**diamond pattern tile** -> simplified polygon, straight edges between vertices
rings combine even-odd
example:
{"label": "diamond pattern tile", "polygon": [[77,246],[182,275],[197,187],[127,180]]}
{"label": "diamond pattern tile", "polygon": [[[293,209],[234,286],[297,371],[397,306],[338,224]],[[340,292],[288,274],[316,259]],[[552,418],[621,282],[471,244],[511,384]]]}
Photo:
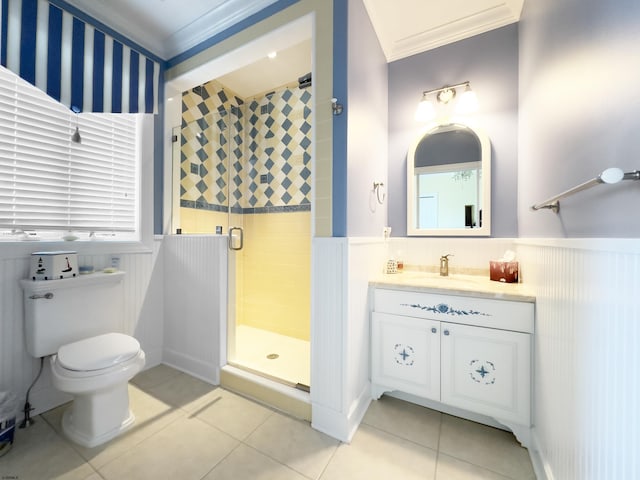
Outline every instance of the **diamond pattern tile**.
{"label": "diamond pattern tile", "polygon": [[[228,209],[230,198],[234,208],[291,207],[310,204],[311,186],[311,126],[310,91],[296,88],[284,88],[259,99],[245,102],[231,91],[214,80],[183,94],[182,103],[181,162],[181,200],[183,204],[206,209]],[[268,183],[259,183],[261,175],[267,175]]]}

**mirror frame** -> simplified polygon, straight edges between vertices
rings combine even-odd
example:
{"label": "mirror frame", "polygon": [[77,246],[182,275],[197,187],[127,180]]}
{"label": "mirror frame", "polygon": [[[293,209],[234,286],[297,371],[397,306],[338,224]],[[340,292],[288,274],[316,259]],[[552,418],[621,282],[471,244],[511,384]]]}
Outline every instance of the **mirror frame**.
{"label": "mirror frame", "polygon": [[[490,236],[491,232],[491,144],[488,135],[481,129],[463,121],[457,121],[446,123],[432,123],[420,131],[410,146],[407,156],[407,236]],[[478,228],[464,228],[420,229],[415,226],[415,211],[416,179],[414,174],[415,152],[420,142],[426,135],[435,130],[444,127],[454,128],[457,126],[463,127],[472,131],[477,137],[480,143],[482,178],[482,226]]]}

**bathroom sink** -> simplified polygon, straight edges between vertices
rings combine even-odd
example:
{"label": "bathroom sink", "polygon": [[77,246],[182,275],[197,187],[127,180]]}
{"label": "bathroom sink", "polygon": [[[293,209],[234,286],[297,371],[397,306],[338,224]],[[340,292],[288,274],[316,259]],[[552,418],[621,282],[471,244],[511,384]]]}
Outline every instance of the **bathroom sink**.
{"label": "bathroom sink", "polygon": [[407,270],[397,274],[383,274],[370,283],[380,287],[411,290],[417,288],[421,290],[432,291],[446,290],[451,293],[472,294],[499,298],[518,297],[533,297],[523,284],[498,282],[489,280],[488,273],[484,275],[473,275],[452,273],[448,276],[440,276],[438,272]]}
{"label": "bathroom sink", "polygon": [[425,286],[449,288],[460,288],[467,287],[476,289],[478,286],[487,284],[491,281],[486,277],[477,275],[451,274],[448,276],[440,276],[438,272],[416,271],[405,271],[405,272],[393,275],[385,275],[389,281],[396,283],[409,285],[414,284],[418,286]]}
{"label": "bathroom sink", "polygon": [[487,277],[478,275],[450,274],[447,276],[442,276],[437,272],[415,271],[407,271],[400,274],[407,277],[408,280],[411,279],[442,282],[455,283],[470,283],[474,284],[485,283],[490,280]]}

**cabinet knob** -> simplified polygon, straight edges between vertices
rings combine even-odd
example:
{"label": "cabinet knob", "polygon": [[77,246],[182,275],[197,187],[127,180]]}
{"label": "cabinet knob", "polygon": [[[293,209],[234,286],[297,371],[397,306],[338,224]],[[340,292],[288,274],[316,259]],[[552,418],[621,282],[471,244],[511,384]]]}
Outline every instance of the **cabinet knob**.
{"label": "cabinet knob", "polygon": [[449,330],[444,330],[444,332],[443,332],[445,336],[449,336],[450,333]]}
{"label": "cabinet knob", "polygon": [[432,327],[431,332],[435,334],[436,332],[437,334],[437,329],[434,327]]}

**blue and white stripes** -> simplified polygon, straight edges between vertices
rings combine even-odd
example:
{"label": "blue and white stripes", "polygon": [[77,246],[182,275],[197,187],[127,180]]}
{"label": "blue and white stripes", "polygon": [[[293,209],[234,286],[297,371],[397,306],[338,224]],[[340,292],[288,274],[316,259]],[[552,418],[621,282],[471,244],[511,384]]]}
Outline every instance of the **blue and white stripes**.
{"label": "blue and white stripes", "polygon": [[74,106],[85,112],[139,113],[157,113],[160,64],[45,0],[0,0],[0,63],[68,107]]}

